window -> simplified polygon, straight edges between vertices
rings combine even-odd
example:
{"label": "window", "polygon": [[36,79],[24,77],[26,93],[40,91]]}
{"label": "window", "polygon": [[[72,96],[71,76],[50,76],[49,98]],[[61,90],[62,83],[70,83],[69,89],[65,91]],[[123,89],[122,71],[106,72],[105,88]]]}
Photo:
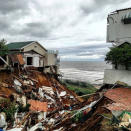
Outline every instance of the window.
{"label": "window", "polygon": [[27,57],[27,65],[33,65],[33,57]]}

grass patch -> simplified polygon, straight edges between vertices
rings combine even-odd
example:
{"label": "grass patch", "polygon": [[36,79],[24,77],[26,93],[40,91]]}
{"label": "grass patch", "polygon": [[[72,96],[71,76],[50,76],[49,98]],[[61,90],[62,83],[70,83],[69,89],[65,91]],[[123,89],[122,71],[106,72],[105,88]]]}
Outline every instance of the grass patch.
{"label": "grass patch", "polygon": [[97,89],[91,84],[84,82],[77,81],[67,80],[63,80],[62,83],[63,84],[70,90],[74,91],[76,94],[80,96],[83,95],[95,93]]}

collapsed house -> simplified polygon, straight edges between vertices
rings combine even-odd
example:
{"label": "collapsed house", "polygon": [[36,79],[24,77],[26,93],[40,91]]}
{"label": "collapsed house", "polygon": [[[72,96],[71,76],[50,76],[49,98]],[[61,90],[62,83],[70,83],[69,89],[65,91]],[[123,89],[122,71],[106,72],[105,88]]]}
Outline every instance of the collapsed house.
{"label": "collapsed house", "polygon": [[9,64],[12,67],[20,67],[18,66],[25,67],[35,67],[40,69],[46,72],[50,72],[53,71],[57,74],[58,73],[59,63],[58,55],[58,51],[50,51],[46,49],[39,43],[35,41],[28,41],[26,42],[15,42],[7,44],[8,50],[9,50],[7,56],[4,58],[7,63],[5,64],[2,60],[2,64],[0,65],[4,65],[0,68],[6,69],[6,68]]}
{"label": "collapsed house", "polygon": [[83,99],[78,97],[75,93],[69,90],[65,87],[57,80],[52,76],[49,75],[42,72],[37,71],[36,69],[32,70],[28,69],[25,71],[23,71],[19,74],[15,72],[10,74],[5,72],[6,77],[3,77],[3,74],[0,74],[0,109],[0,129],[3,128],[7,130],[15,128],[15,131],[17,127],[19,131],[24,130],[35,131],[35,129],[51,130],[52,129],[57,127],[57,123],[58,124],[69,118],[71,109],[79,108],[80,103],[83,102]]}
{"label": "collapsed house", "polygon": [[103,85],[97,92],[92,94],[86,101],[80,96],[78,96],[67,88],[61,84],[61,82],[56,79],[53,75],[46,74],[35,69],[26,68],[28,70],[22,70],[19,74],[15,72],[0,74],[0,128],[5,129],[9,131],[30,131],[41,130],[48,131],[52,130],[57,131],[55,130],[62,131],[92,131],[90,130],[97,131],[108,131],[125,129],[131,129],[131,103],[130,105],[131,97],[131,88],[126,85],[126,84],[119,82],[113,85]]}
{"label": "collapsed house", "polygon": [[[4,129],[8,131],[35,131],[39,130],[50,131],[114,131],[125,131],[123,130],[131,131],[131,88],[126,84],[122,82],[118,82],[114,84],[106,84],[101,87],[97,92],[93,94],[86,100],[82,99],[81,96],[78,96],[73,92],[69,90],[61,84],[61,82],[52,75],[45,73],[46,71],[53,72],[52,66],[56,66],[57,65],[56,61],[57,53],[55,54],[54,52],[48,51],[37,42],[22,42],[18,43],[12,43],[8,45],[9,49],[9,53],[7,56],[5,64],[10,65],[15,68],[25,68],[19,71],[19,73],[15,72],[5,73],[0,73],[0,130]],[[44,72],[37,71],[40,69],[44,70]]]}

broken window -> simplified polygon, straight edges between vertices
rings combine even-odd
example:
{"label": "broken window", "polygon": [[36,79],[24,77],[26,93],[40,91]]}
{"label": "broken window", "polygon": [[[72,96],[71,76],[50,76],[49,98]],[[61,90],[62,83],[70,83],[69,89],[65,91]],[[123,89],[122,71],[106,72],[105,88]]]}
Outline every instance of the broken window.
{"label": "broken window", "polygon": [[33,57],[27,57],[27,65],[33,65]]}

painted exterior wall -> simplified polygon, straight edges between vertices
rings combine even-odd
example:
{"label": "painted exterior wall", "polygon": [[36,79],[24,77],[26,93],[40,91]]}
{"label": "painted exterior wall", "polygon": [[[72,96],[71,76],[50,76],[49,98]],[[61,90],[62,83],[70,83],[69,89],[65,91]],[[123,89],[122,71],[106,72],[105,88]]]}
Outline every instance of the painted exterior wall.
{"label": "painted exterior wall", "polygon": [[125,83],[129,85],[130,87],[131,85],[131,71],[121,70],[107,69],[109,70],[105,70],[104,75],[104,83],[109,84],[113,84],[117,82],[118,81],[124,82]]}
{"label": "painted exterior wall", "polygon": [[52,51],[48,51],[46,55],[46,66],[55,65],[57,66],[58,62],[57,63],[58,57],[57,59],[58,55],[58,52]]}
{"label": "painted exterior wall", "polygon": [[[125,66],[121,65],[118,65],[118,70],[126,70]],[[112,65],[112,69],[115,69],[115,65]],[[131,71],[131,66],[129,66],[128,69],[129,70]]]}
{"label": "painted exterior wall", "polygon": [[38,54],[40,54],[44,56],[46,55],[46,51],[43,47],[42,49],[42,46],[41,46],[36,42],[33,43],[28,45],[24,47],[24,52],[27,52],[33,50],[36,52],[38,52]]}
{"label": "painted exterior wall", "polygon": [[112,42],[116,44],[117,45],[119,45],[125,42],[127,42],[131,43],[131,24],[124,24],[122,21],[122,20],[126,15],[128,18],[129,12],[131,16],[131,9],[126,9],[128,10],[121,10],[108,15],[107,22],[108,20],[107,29],[107,42]]}
{"label": "painted exterior wall", "polygon": [[56,60],[57,58],[55,54],[53,54],[47,53],[47,65],[56,65]]}
{"label": "painted exterior wall", "polygon": [[[24,53],[23,56],[23,58],[25,62],[25,67],[30,66],[39,67],[43,67],[44,65],[44,57],[38,54],[32,53]],[[33,63],[32,61],[32,65],[27,65],[27,57],[32,57]]]}
{"label": "painted exterior wall", "polygon": [[33,57],[33,65],[31,66],[38,67],[44,67],[45,63],[46,59],[45,61],[45,57],[47,53],[47,51],[43,48],[45,47],[43,47],[36,42],[33,43],[28,45],[23,48],[23,52],[28,52],[32,50],[36,52],[36,54],[32,53],[34,54],[30,54],[24,53],[24,56],[23,54],[26,64],[25,66],[27,66],[27,57]]}

